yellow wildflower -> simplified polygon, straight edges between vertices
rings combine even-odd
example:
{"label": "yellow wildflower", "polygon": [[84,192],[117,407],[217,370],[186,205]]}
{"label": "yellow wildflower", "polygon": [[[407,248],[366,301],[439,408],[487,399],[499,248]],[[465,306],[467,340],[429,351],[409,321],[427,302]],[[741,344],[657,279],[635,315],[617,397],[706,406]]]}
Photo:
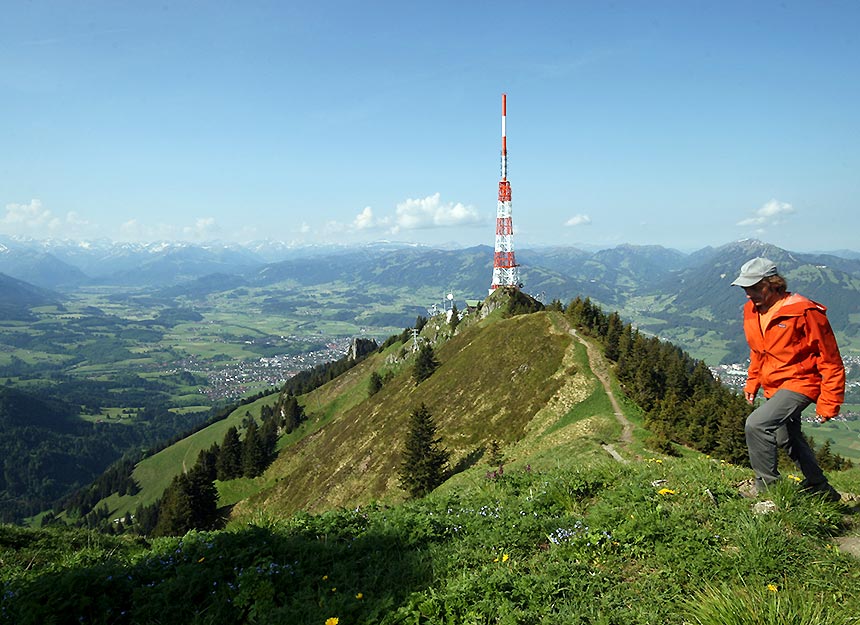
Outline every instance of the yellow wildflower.
{"label": "yellow wildflower", "polygon": [[328,580],[328,575],[324,575],[322,578],[323,582],[324,581]]}
{"label": "yellow wildflower", "polygon": [[363,599],[363,593],[360,592],[355,595],[355,598],[359,600]]}
{"label": "yellow wildflower", "polygon": [[677,491],[668,488],[664,488],[660,490],[659,489],[658,494],[663,495],[672,495],[677,494]]}
{"label": "yellow wildflower", "polygon": [[507,554],[503,554],[502,558],[502,562],[507,562],[509,559],[509,555]]}
{"label": "yellow wildflower", "polygon": [[339,618],[337,617],[331,617],[326,620],[325,625],[338,625],[339,623]]}
{"label": "yellow wildflower", "polygon": [[778,589],[777,585],[771,583],[767,585],[768,592],[769,591],[775,593],[779,590]]}
{"label": "yellow wildflower", "polygon": [[196,562],[201,563],[205,560],[205,557],[206,556],[202,557]]}
{"label": "yellow wildflower", "polygon": [[803,479],[793,474],[789,474],[788,476],[789,478],[797,483],[801,482],[802,480]]}

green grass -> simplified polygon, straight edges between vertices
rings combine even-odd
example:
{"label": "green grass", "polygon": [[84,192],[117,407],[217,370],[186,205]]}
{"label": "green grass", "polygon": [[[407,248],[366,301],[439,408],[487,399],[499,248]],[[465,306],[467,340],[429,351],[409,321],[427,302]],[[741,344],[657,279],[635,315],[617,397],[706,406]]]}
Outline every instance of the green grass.
{"label": "green grass", "polygon": [[805,433],[813,438],[818,448],[828,440],[832,440],[831,447],[832,452],[850,459],[856,464],[860,465],[860,420],[855,420],[849,421],[842,421],[834,420],[821,424],[815,424],[805,423],[803,429]]}
{"label": "green grass", "polygon": [[426,498],[390,508],[374,505],[287,517],[262,514],[219,532],[193,532],[183,537],[143,541],[68,530],[0,527],[0,592],[3,596],[0,623],[23,625],[48,622],[127,623],[306,623],[323,625],[334,617],[344,624],[515,623],[710,625],[755,624],[840,625],[855,622],[860,610],[860,562],[834,548],[830,536],[846,531],[839,507],[803,495],[789,482],[776,492],[777,509],[768,515],[752,514],[752,502],[739,496],[734,485],[747,471],[697,455],[686,458],[649,457],[624,466],[605,460],[585,463],[558,450],[558,467],[539,470],[513,467],[493,479],[474,475],[468,486],[440,489]]}
{"label": "green grass", "polygon": [[241,423],[247,412],[259,421],[261,406],[275,403],[276,395],[270,395],[238,408],[225,418],[209,426],[141,461],[135,468],[133,476],[140,488],[140,492],[135,495],[118,496],[114,494],[100,502],[108,506],[112,517],[121,517],[134,512],[139,505],[150,505],[157,500],[176,475],[194,466],[201,450],[208,449],[214,443],[221,443],[226,432],[231,426],[235,426],[241,430]]}

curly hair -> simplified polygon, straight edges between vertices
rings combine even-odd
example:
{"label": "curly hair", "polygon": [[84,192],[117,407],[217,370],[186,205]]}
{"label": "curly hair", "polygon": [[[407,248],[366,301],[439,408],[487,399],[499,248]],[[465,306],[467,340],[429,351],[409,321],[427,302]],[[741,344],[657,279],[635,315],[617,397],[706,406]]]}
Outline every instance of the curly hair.
{"label": "curly hair", "polygon": [[774,291],[780,294],[784,294],[787,290],[787,283],[785,279],[778,274],[774,274],[774,275],[763,278],[761,282],[767,283],[770,288]]}

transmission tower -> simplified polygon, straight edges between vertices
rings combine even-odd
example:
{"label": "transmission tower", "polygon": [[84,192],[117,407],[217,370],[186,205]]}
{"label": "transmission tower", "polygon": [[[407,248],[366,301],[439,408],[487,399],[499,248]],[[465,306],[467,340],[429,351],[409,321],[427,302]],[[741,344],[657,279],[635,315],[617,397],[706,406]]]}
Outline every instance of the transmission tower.
{"label": "transmission tower", "polygon": [[510,183],[507,179],[506,119],[506,94],[502,94],[502,141],[501,164],[501,178],[499,185],[494,256],[494,264],[492,282],[490,293],[499,287],[510,286],[520,288],[518,265],[515,260],[513,242],[511,191]]}

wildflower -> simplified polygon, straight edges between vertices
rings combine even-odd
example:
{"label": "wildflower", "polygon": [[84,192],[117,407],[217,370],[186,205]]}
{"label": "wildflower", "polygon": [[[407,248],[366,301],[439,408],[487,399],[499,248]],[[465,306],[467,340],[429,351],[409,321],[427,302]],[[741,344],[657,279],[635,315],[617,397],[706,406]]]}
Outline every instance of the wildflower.
{"label": "wildflower", "polygon": [[771,583],[767,585],[768,592],[769,591],[775,594],[778,590],[778,586],[772,583]]}
{"label": "wildflower", "polygon": [[205,560],[205,557],[206,556],[202,557],[196,562],[201,563]]}
{"label": "wildflower", "polygon": [[793,474],[789,474],[788,477],[790,479],[797,483],[801,482],[802,480],[803,479]]}
{"label": "wildflower", "polygon": [[363,593],[360,592],[355,595],[355,598],[359,600],[363,599]]}
{"label": "wildflower", "polygon": [[502,558],[502,562],[507,562],[509,559],[509,555],[507,554],[503,554]]}
{"label": "wildflower", "polygon": [[332,593],[335,593],[336,591],[336,587],[332,587],[331,590]]}
{"label": "wildflower", "polygon": [[677,494],[677,491],[668,488],[664,488],[660,490],[657,493],[664,496]]}
{"label": "wildflower", "polygon": [[322,575],[322,580],[324,581],[328,580],[328,575],[324,575],[323,577]]}
{"label": "wildflower", "polygon": [[331,617],[326,620],[325,625],[339,625],[339,618],[337,617]]}

